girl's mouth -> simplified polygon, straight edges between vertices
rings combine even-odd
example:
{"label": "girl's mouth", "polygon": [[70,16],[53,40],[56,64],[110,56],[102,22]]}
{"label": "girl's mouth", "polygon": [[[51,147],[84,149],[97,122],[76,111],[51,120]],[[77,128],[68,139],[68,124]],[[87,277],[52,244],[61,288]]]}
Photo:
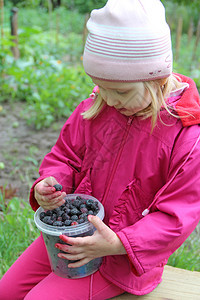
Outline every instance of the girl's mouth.
{"label": "girl's mouth", "polygon": [[123,112],[127,110],[125,108],[121,108],[116,110],[120,111],[118,112]]}

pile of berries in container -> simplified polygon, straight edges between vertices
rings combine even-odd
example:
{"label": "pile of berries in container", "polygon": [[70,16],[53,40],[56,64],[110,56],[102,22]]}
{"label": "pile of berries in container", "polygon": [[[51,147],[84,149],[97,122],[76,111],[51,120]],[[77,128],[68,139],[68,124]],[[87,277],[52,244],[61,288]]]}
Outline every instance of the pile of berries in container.
{"label": "pile of berries in container", "polygon": [[58,226],[71,226],[81,224],[87,221],[87,216],[90,215],[97,215],[99,211],[99,206],[98,202],[92,199],[84,199],[80,197],[82,196],[75,196],[74,199],[65,199],[65,203],[61,206],[52,210],[49,210],[45,212],[41,212],[40,215],[40,220],[45,223],[49,225]]}
{"label": "pile of berries in container", "polygon": [[95,215],[103,221],[104,215],[104,209],[102,204],[97,199],[92,196],[83,194],[68,194],[65,198],[65,203],[61,206],[52,210],[45,211],[42,207],[39,207],[35,213],[34,220],[37,227],[42,233],[46,247],[52,271],[57,275],[66,278],[80,278],[85,277],[97,271],[102,263],[102,258],[95,258],[83,266],[75,268],[68,268],[68,264],[74,262],[58,257],[58,253],[63,252],[55,247],[55,243],[66,244],[58,237],[63,234],[72,237],[84,237],[93,235],[96,229],[88,220],[88,215]]}

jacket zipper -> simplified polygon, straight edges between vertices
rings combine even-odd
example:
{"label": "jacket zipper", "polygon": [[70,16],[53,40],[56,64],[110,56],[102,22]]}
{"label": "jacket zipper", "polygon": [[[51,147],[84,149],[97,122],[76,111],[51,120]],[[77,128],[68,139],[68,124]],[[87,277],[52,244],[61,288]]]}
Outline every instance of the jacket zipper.
{"label": "jacket zipper", "polygon": [[117,168],[124,146],[126,140],[130,129],[130,126],[132,122],[133,118],[131,117],[130,116],[126,125],[125,132],[125,134],[123,136],[118,152],[111,175],[105,192],[102,202],[102,204],[105,204],[105,201],[107,197],[109,191]]}

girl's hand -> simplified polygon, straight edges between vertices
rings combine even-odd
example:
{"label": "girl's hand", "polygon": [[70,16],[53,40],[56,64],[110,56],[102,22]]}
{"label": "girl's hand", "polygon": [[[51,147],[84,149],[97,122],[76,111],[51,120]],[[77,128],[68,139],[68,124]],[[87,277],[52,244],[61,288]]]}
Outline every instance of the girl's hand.
{"label": "girl's hand", "polygon": [[116,233],[103,223],[99,217],[90,215],[89,214],[88,219],[97,229],[92,236],[82,237],[78,237],[74,238],[63,235],[59,236],[61,240],[68,244],[68,245],[59,244],[55,244],[55,247],[67,253],[59,253],[58,256],[65,259],[72,260],[79,260],[78,262],[72,263],[67,266],[73,268],[82,266],[95,258],[100,257],[111,255],[127,254],[125,248],[116,234]]}
{"label": "girl's hand", "polygon": [[53,177],[48,177],[44,179],[36,184],[34,188],[34,194],[35,198],[40,206],[44,209],[47,210],[51,210],[60,206],[65,203],[65,200],[63,199],[66,195],[66,193],[65,192],[57,191],[53,185],[58,184],[57,180]]}

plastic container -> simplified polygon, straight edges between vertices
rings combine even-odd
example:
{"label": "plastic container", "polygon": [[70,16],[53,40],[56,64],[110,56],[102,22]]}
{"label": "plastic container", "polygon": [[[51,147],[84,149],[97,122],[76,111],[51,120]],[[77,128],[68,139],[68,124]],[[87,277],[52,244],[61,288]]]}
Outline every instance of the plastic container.
{"label": "plastic container", "polygon": [[[61,227],[53,226],[43,223],[40,219],[40,213],[45,210],[41,207],[35,212],[34,219],[35,223],[37,227],[42,233],[44,239],[48,254],[52,271],[57,275],[66,278],[80,278],[85,277],[92,274],[98,270],[102,262],[102,258],[97,258],[89,262],[83,266],[76,268],[68,268],[68,264],[73,262],[66,259],[59,258],[57,253],[63,252],[56,248],[54,244],[59,243],[64,244],[64,242],[58,237],[62,234],[72,237],[80,237],[89,236],[93,235],[93,234],[96,229],[88,220],[82,224],[75,225],[71,226],[63,226]],[[81,198],[86,199],[91,199],[98,202],[99,206],[99,211],[97,215],[102,221],[104,217],[104,209],[102,204],[95,198],[89,195],[81,194],[68,194],[64,199],[73,199],[77,196],[81,196]]]}

